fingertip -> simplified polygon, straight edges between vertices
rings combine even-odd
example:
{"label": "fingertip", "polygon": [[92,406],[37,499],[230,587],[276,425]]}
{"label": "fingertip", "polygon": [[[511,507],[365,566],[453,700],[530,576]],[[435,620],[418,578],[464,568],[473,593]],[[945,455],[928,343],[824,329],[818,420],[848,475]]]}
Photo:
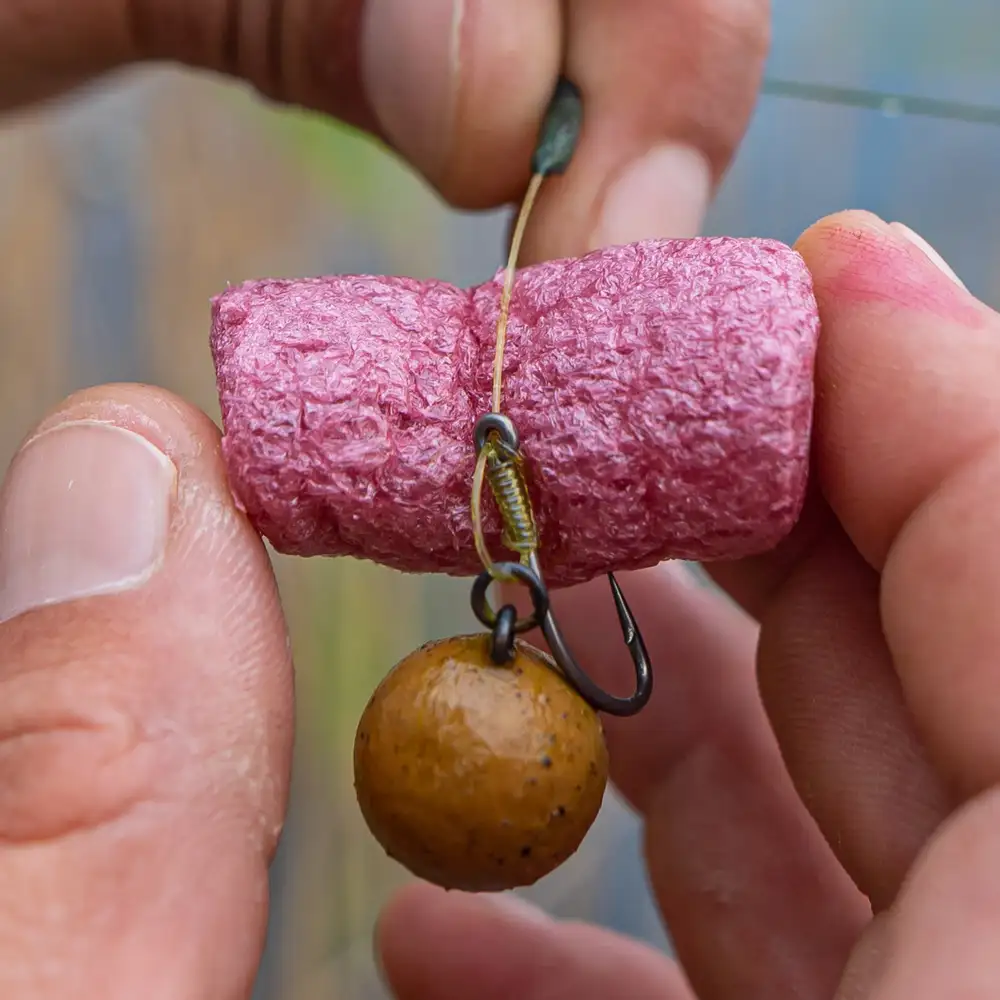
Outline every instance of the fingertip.
{"label": "fingertip", "polygon": [[422,936],[445,938],[464,927],[474,927],[479,923],[518,930],[526,924],[540,926],[554,923],[545,912],[523,897],[513,893],[474,894],[447,890],[419,881],[408,884],[398,891],[384,907],[376,923],[375,936],[376,950],[383,956],[390,955],[390,964],[396,964],[411,954],[415,957],[423,951]]}
{"label": "fingertip", "polygon": [[[112,383],[79,390],[68,396],[43,417],[26,439],[25,444],[42,434],[59,426],[80,421],[95,421],[129,430],[142,436],[180,467],[187,467],[195,458],[221,455],[219,444],[221,432],[207,415],[180,397],[166,389],[138,383]],[[223,470],[212,462],[201,465],[201,473],[216,477]]]}
{"label": "fingertip", "polygon": [[90,646],[103,647],[108,658],[148,657],[136,692],[143,706],[161,719],[142,723],[194,729],[203,752],[218,740],[238,743],[257,761],[263,784],[234,779],[233,791],[269,792],[258,801],[268,852],[282,817],[291,742],[291,680],[287,636],[270,562],[262,542],[232,498],[221,452],[219,430],[205,414],[170,392],[146,385],[122,384],[90,388],[71,395],[41,420],[17,453],[0,492],[0,616],[10,620],[4,636],[29,654],[45,639],[54,658],[75,633],[81,654]]}
{"label": "fingertip", "polygon": [[376,929],[376,946],[385,978],[399,1000],[464,1000],[472,994],[479,1000],[594,1000],[622,993],[634,1000],[672,1000],[686,994],[676,967],[653,949],[593,926],[557,921],[519,895],[508,893],[478,895],[447,891],[417,883],[401,890],[384,909]]}
{"label": "fingertip", "polygon": [[767,0],[698,0],[635,0],[626,7],[616,2],[567,4],[566,70],[584,94],[584,123],[570,169],[545,189],[525,240],[525,260],[573,256],[599,248],[655,238],[689,238],[699,235],[713,194],[743,134],[756,99],[769,41],[769,14]]}
{"label": "fingertip", "polygon": [[[206,558],[228,565],[222,545],[231,547],[242,563],[247,563],[256,582],[272,580],[269,560],[262,542],[232,495],[221,447],[221,431],[208,415],[170,390],[144,384],[118,383],[87,388],[72,394],[50,411],[27,437],[21,451],[42,436],[60,428],[89,424],[114,428],[140,436],[167,459],[176,469],[175,497],[171,517],[169,545],[185,566],[188,559]],[[210,550],[188,544],[189,540],[210,545]],[[221,591],[217,599],[225,598],[227,593]]]}
{"label": "fingertip", "polygon": [[539,127],[561,68],[563,31],[561,5],[557,0],[509,0],[502,4],[481,0],[454,0],[462,12],[457,31],[458,46],[458,88],[451,153],[435,183],[452,204],[464,210],[479,210],[518,199],[529,179],[531,157]]}
{"label": "fingertip", "polygon": [[446,890],[426,882],[415,881],[398,890],[382,910],[376,928],[377,940],[390,943],[394,940],[412,934],[412,928],[426,922],[449,921],[461,921],[477,915],[503,923],[519,925],[525,923],[542,924],[551,923],[552,919],[541,909],[521,895],[513,892],[487,893],[478,894]]}
{"label": "fingertip", "polygon": [[397,941],[406,943],[410,928],[416,925],[421,914],[429,910],[433,912],[439,904],[445,900],[447,894],[441,889],[423,882],[412,882],[399,889],[384,906],[379,914],[375,925],[374,938],[376,952],[381,956],[388,952],[392,952]]}
{"label": "fingertip", "polygon": [[480,0],[431,0],[417,5],[408,0],[369,0],[361,38],[366,92],[387,140],[455,207],[470,210],[491,207],[512,200],[527,182],[530,157],[538,125],[559,70],[561,50],[560,5],[552,0],[510,0],[502,4]]}
{"label": "fingertip", "polygon": [[523,969],[504,961],[526,932],[526,926],[544,930],[544,924],[554,924],[544,913],[513,894],[481,895],[448,891],[417,881],[402,888],[387,904],[378,918],[374,938],[378,963],[396,996],[403,998],[437,997],[458,1000],[468,994],[468,984],[482,979],[490,983],[490,993],[476,994],[484,999],[523,995],[522,989],[513,987],[524,977]]}
{"label": "fingertip", "polygon": [[905,226],[886,222],[869,212],[849,211],[827,217],[808,229],[796,244],[812,274],[822,329],[816,367],[815,465],[820,488],[859,551],[875,568],[880,568],[902,524],[950,470],[995,430],[995,373],[1000,362],[996,338],[1000,317],[969,293],[937,252]]}
{"label": "fingertip", "polygon": [[[796,242],[795,249],[803,256],[813,276],[821,306],[834,306],[854,300],[843,292],[864,291],[865,298],[888,300],[894,289],[901,305],[917,309],[931,302],[923,287],[946,284],[941,279],[946,277],[952,288],[945,285],[945,297],[966,306],[961,310],[964,321],[975,321],[976,309],[969,309],[972,300],[965,285],[940,254],[921,236],[900,222],[887,222],[871,212],[860,210],[850,210],[833,214],[820,220],[804,232]],[[838,295],[836,301],[829,296],[831,282]],[[846,271],[848,278],[846,282],[838,281]],[[878,293],[874,289],[876,283],[883,287]]]}
{"label": "fingertip", "polygon": [[875,235],[888,233],[888,224],[873,212],[852,209],[832,213],[818,220],[806,229],[793,246],[801,252],[815,245],[821,244],[833,234],[844,232],[853,232],[858,237],[863,237],[868,234]]}
{"label": "fingertip", "polygon": [[916,249],[932,264],[964,292],[969,292],[967,287],[954,270],[934,247],[925,239],[909,227],[900,222],[891,222],[888,226],[895,236],[902,236],[912,247]]}

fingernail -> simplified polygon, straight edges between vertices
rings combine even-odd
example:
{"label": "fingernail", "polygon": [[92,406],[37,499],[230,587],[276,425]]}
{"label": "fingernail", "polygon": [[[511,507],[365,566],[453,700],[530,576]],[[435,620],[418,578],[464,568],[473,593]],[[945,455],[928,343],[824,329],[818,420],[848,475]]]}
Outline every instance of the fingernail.
{"label": "fingernail", "polygon": [[465,0],[436,0],[432,3],[409,0],[367,0],[361,38],[362,73],[368,99],[387,138],[412,162],[426,174],[432,175],[447,158],[455,108],[455,95],[459,73],[460,46]]}
{"label": "fingernail", "polygon": [[968,290],[966,286],[940,254],[921,236],[904,224],[897,222],[892,222],[889,227],[918,247],[931,262],[963,289]]}
{"label": "fingernail", "polygon": [[479,897],[518,921],[540,924],[547,924],[552,923],[553,919],[550,915],[530,901],[512,892],[487,894]]}
{"label": "fingernail", "polygon": [[126,591],[144,583],[161,564],[166,546],[177,471],[169,458],[144,438],[128,430],[99,422],[80,420],[41,433],[15,457],[0,495],[0,622],[32,609],[90,596]]}
{"label": "fingernail", "polygon": [[706,158],[692,147],[667,143],[655,148],[633,163],[613,180],[605,196],[599,221],[591,240],[591,249],[635,242],[646,239],[695,237],[700,232],[709,203],[712,185],[711,169]]}

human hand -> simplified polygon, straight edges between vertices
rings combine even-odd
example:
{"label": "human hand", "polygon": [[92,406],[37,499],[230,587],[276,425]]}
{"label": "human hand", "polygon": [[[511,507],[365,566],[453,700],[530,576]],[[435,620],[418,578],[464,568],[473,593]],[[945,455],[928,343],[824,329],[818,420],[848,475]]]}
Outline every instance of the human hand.
{"label": "human hand", "polygon": [[244,77],[270,97],[329,112],[386,140],[457,207],[484,208],[518,200],[526,185],[538,124],[562,65],[583,90],[588,120],[570,173],[549,181],[535,212],[523,260],[575,255],[598,246],[656,236],[696,236],[711,194],[741,137],[756,98],[769,38],[768,0],[576,0],[568,6],[554,0],[135,0],[14,0],[0,5],[0,110],[63,91],[70,84],[139,60],[169,60]]}
{"label": "human hand", "polygon": [[[658,675],[652,701],[640,717],[606,720],[614,781],[643,817],[650,879],[685,973],[655,951],[605,932],[419,886],[405,890],[385,911],[377,938],[385,968],[400,1000],[464,1000],[473,982],[477,1000],[693,1000],[833,997],[842,1000],[931,1000],[996,996],[1000,987],[1000,737],[996,721],[1000,710],[1000,316],[975,300],[929,249],[905,230],[862,213],[845,213],[811,227],[798,244],[813,274],[821,315],[812,495],[793,535],[772,554],[712,570],[745,612],[665,567],[633,576],[625,587],[645,634]],[[603,583],[564,595],[559,615],[584,667],[601,684],[627,691],[631,678]]]}
{"label": "human hand", "polygon": [[[644,573],[630,585],[637,610],[667,623],[651,642],[660,673],[654,703],[639,720],[608,722],[618,783],[645,816],[652,878],[690,981],[701,997],[828,996],[850,965],[841,997],[920,998],[991,988],[995,915],[993,699],[993,500],[997,320],[872,221],[851,216],[821,224],[801,244],[817,278],[825,330],[819,370],[817,496],[795,537],[776,554],[715,573],[761,623],[759,663],[766,716],[749,666],[758,626],[667,572]],[[248,993],[263,934],[267,864],[285,805],[292,692],[283,625],[263,547],[231,504],[219,461],[217,433],[204,417],[157,390],[110,386],[74,397],[50,415],[16,459],[0,502],[0,733],[6,733],[0,859],[0,985],[5,996],[239,997]],[[384,133],[458,204],[485,205],[512,196],[558,61],[553,6],[524,2],[504,30],[489,7],[470,26],[461,99],[450,101],[425,80],[425,102],[412,115],[393,108],[391,77],[357,70],[357,15],[339,3],[309,16],[288,4],[282,45],[266,45],[265,15],[245,3],[241,44],[226,44],[222,5],[143,0],[60,4],[21,0],[0,12],[0,92],[7,107],[138,57],[165,56],[219,69],[242,67],[267,90],[334,111]],[[602,22],[619,4],[579,2],[569,31],[570,69],[587,90],[592,126],[572,174],[550,186],[529,247],[531,257],[579,252],[596,243],[694,231],[708,195],[699,149],[716,180],[746,121],[763,53],[763,13],[758,3],[647,3],[627,21]],[[479,900],[418,888],[401,895],[382,920],[379,943],[401,998],[478,995],[687,996],[678,971],[657,955],[593,929],[517,920]],[[587,668],[611,684],[615,629],[593,631],[607,598],[584,587],[561,613],[600,646]],[[675,143],[626,198],[608,182],[658,142]],[[441,63],[421,44],[382,59],[419,78],[423,51],[430,71]],[[280,47],[291,70],[279,88],[273,54]],[[413,32],[444,21],[426,4]],[[524,52],[512,74],[508,51]]]}
{"label": "human hand", "polygon": [[[261,952],[267,907],[266,870],[284,814],[291,744],[292,684],[285,628],[264,546],[232,503],[220,457],[218,432],[208,419],[171,395],[149,387],[105,386],[77,395],[56,408],[30,436],[9,470],[0,498],[0,994],[16,1000],[75,997],[84,1000],[223,1000],[248,996]],[[272,0],[10,0],[0,4],[0,109],[55,94],[100,72],[143,59],[162,58],[246,76],[267,93],[334,113],[385,137],[456,205],[484,207],[516,197],[527,180],[529,153],[566,44],[569,71],[585,91],[586,132],[569,174],[547,182],[526,249],[526,259],[576,254],[598,244],[696,233],[711,192],[741,135],[756,95],[768,34],[767,0],[575,0],[563,25],[557,0],[367,0]]]}

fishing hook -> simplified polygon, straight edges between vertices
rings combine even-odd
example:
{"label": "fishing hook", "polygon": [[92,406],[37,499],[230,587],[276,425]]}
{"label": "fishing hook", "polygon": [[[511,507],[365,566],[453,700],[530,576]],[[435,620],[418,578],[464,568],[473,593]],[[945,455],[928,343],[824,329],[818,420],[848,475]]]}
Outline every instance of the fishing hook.
{"label": "fishing hook", "polygon": [[[537,552],[533,549],[525,562],[497,563],[480,573],[473,585],[471,597],[472,609],[478,620],[491,631],[491,657],[499,664],[507,662],[512,655],[515,635],[540,626],[556,665],[568,681],[595,710],[619,717],[631,716],[642,710],[651,697],[653,676],[648,652],[633,614],[613,573],[607,573],[625,644],[629,651],[635,672],[636,684],[633,694],[624,698],[611,695],[594,682],[573,657],[555,619]],[[506,605],[495,613],[489,605],[486,595],[488,587],[497,580],[515,580],[527,586],[532,597],[533,613],[527,618],[517,621],[514,606]],[[477,451],[482,449],[491,435],[497,436],[501,446],[511,455],[519,452],[519,434],[509,417],[490,412],[477,422],[474,435]]]}

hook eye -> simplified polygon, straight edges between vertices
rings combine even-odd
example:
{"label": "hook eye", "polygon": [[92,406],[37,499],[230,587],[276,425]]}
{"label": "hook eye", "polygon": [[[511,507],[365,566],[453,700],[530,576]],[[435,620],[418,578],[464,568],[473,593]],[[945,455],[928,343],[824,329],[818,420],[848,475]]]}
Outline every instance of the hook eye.
{"label": "hook eye", "polygon": [[510,418],[502,414],[491,412],[483,415],[476,422],[473,433],[475,447],[477,455],[484,449],[491,434],[496,434],[505,449],[512,453],[518,452],[520,446],[519,434],[515,425]]}

